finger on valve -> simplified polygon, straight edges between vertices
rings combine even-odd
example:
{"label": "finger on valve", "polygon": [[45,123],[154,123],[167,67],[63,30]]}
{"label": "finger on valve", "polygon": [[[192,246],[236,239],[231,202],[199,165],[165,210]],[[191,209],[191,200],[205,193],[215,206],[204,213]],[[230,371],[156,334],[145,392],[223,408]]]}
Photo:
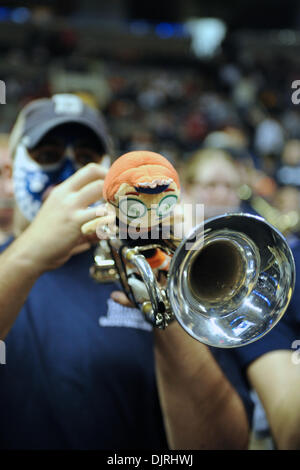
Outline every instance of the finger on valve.
{"label": "finger on valve", "polygon": [[[115,220],[115,216],[111,214],[110,215],[102,216],[103,217],[98,217],[82,225],[81,230],[82,234],[87,235],[97,233],[98,230],[103,230],[103,227],[107,227],[111,233],[112,229],[112,225],[114,224]],[[107,229],[104,231],[108,231]]]}

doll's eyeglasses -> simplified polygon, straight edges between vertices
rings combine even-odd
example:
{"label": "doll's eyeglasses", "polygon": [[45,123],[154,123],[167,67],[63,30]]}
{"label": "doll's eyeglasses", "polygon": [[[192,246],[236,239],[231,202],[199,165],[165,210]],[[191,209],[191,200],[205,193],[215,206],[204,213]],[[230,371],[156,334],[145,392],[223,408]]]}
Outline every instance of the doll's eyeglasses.
{"label": "doll's eyeglasses", "polygon": [[[129,218],[134,219],[141,218],[145,216],[147,212],[152,209],[146,206],[146,204],[141,201],[134,198],[129,198],[125,197],[120,200],[119,208],[123,215]],[[171,211],[176,203],[178,199],[176,195],[168,195],[161,199],[161,200],[156,208],[156,213],[157,217],[162,218],[167,216]]]}

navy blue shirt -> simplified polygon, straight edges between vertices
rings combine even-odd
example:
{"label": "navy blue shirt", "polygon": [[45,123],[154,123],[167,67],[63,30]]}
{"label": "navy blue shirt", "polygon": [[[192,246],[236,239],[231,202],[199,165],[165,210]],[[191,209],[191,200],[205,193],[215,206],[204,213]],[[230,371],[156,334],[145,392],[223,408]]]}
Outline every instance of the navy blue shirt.
{"label": "navy blue shirt", "polygon": [[119,286],[112,284],[97,284],[88,275],[93,259],[91,251],[73,257],[61,268],[43,275],[36,282],[13,327],[6,338],[6,364],[0,366],[0,448],[39,449],[124,449],[128,448],[147,449],[166,449],[167,445],[156,388],[151,328],[138,311],[123,307],[108,299],[111,292]]}
{"label": "navy blue shirt", "polygon": [[[64,266],[41,276],[36,282],[6,339],[6,364],[0,366],[0,448],[8,449],[167,449],[167,445],[155,380],[152,329],[138,310],[123,307],[109,298],[111,292],[120,286],[113,284],[98,284],[89,277],[89,269],[93,261],[93,252],[89,251],[71,258]],[[228,369],[228,376],[244,400],[248,413],[251,406],[245,385],[235,364],[225,359],[223,366]]]}

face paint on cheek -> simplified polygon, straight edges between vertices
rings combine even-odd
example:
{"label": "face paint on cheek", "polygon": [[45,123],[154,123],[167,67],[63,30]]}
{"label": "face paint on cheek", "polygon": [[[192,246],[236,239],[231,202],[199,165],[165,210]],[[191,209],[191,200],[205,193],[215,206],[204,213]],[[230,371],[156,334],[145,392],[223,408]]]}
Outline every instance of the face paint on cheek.
{"label": "face paint on cheek", "polygon": [[26,149],[23,145],[19,145],[16,151],[14,163],[13,173],[14,193],[17,204],[22,213],[28,221],[32,221],[41,207],[43,200],[43,194],[50,186],[59,184],[73,174],[77,169],[73,161],[66,157],[59,164],[42,166],[33,161],[28,154]]}

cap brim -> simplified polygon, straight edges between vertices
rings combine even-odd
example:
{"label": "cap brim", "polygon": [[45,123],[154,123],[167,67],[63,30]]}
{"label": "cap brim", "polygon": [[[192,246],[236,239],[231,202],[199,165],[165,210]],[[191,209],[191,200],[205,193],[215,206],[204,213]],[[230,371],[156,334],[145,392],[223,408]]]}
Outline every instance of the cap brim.
{"label": "cap brim", "polygon": [[99,140],[99,142],[103,145],[106,152],[108,151],[109,147],[108,143],[108,139],[105,133],[101,133],[101,130],[93,123],[86,119],[82,117],[78,117],[70,119],[70,117],[62,117],[49,120],[37,127],[30,133],[30,138],[28,144],[26,145],[28,149],[33,149],[48,132],[61,125],[66,124],[73,123],[80,124],[84,126],[93,131],[96,136]]}

